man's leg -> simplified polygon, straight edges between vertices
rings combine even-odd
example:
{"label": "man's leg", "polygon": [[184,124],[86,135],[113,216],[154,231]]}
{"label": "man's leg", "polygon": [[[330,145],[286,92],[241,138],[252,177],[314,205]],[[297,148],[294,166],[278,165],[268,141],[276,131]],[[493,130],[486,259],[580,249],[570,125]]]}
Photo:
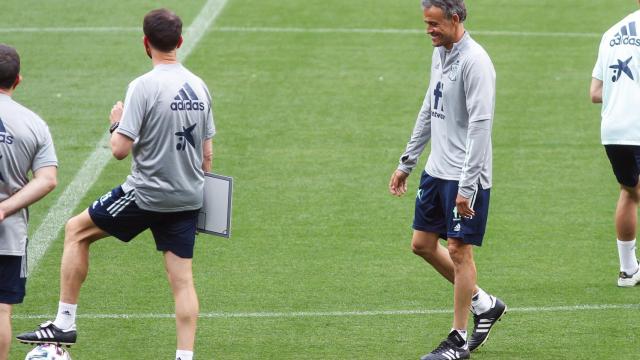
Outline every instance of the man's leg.
{"label": "man's leg", "polygon": [[631,287],[637,284],[640,280],[640,273],[636,256],[636,239],[637,217],[637,210],[640,199],[640,182],[636,187],[632,187],[621,185],[621,189],[619,199],[617,203],[615,218],[615,222],[617,237],[617,243],[620,265],[620,275],[618,281],[618,286],[627,287]]}
{"label": "man's leg", "polygon": [[448,251],[439,241],[439,235],[435,233],[414,230],[412,240],[412,251],[417,255],[421,257],[430,264],[446,279],[453,284],[455,276],[454,273],[454,265]]}
{"label": "man's leg", "polygon": [[36,330],[18,335],[17,339],[24,343],[55,343],[69,345],[75,344],[77,337],[75,325],[76,309],[81,287],[86,278],[88,271],[89,245],[99,239],[109,235],[97,227],[90,217],[86,209],[80,214],[72,218],[66,223],[64,248],[62,258],[60,284],[60,299],[57,316],[53,322],[49,321],[42,324]]}
{"label": "man's leg", "polygon": [[466,244],[458,239],[448,238],[448,248],[453,264],[455,277],[454,284],[454,315],[453,328],[459,330],[466,330],[471,303],[471,299],[475,291],[476,277],[476,269],[473,257],[473,250],[472,245]]}
{"label": "man's leg", "polygon": [[620,194],[616,209],[615,222],[618,239],[622,241],[630,241],[636,239],[637,214],[637,210],[640,199],[640,183],[634,188],[622,185]]}
{"label": "man's leg", "polygon": [[89,215],[88,210],[84,210],[83,212],[72,218],[66,223],[64,247],[61,266],[60,293],[60,301],[69,304],[77,304],[81,287],[87,276],[89,264],[89,248],[90,244],[97,240],[109,235],[96,226]]}
{"label": "man's leg", "polygon": [[170,251],[164,252],[165,266],[169,282],[174,296],[176,321],[177,343],[178,351],[187,351],[192,352],[194,348],[197,318],[199,311],[199,304],[193,280],[192,269],[192,259],[188,258],[181,258]]}
{"label": "man's leg", "polygon": [[12,332],[11,323],[11,315],[12,305],[8,304],[0,303],[0,360],[7,360],[11,344],[11,336]]}

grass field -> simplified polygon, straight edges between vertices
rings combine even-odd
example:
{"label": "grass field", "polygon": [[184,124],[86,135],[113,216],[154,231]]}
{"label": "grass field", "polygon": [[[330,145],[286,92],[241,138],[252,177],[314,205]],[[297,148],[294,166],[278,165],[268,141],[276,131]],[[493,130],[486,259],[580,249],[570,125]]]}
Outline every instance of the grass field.
{"label": "grass field", "polygon": [[[199,236],[194,263],[202,314],[196,346],[196,359],[416,359],[438,344],[451,327],[452,287],[409,251],[414,196],[397,199],[387,194],[387,183],[410,134],[428,82],[431,46],[423,31],[419,1],[273,0],[258,2],[231,0],[188,58],[185,65],[205,79],[214,94],[216,127],[214,171],[235,177],[232,239]],[[512,309],[474,359],[637,359],[640,327],[639,289],[616,288],[618,265],[612,217],[618,190],[599,139],[599,106],[589,104],[588,89],[600,34],[638,6],[632,0],[583,1],[469,0],[467,30],[489,51],[498,73],[497,107],[493,133],[494,177],[490,219],[484,247],[475,250],[480,286],[502,298]],[[16,46],[21,54],[24,80],[14,97],[40,114],[50,125],[60,162],[58,189],[30,210],[32,235],[106,132],[111,105],[123,97],[128,82],[150,68],[137,28],[147,10],[164,5],[175,10],[188,26],[199,13],[206,0],[158,1],[5,0],[0,41]],[[171,359],[175,350],[173,306],[162,263],[148,232],[127,245],[108,238],[92,246],[91,269],[79,304],[79,343],[71,349],[75,360],[124,359]],[[14,308],[14,333],[29,329],[56,313],[62,238],[60,234],[30,276],[25,303]],[[127,176],[130,159],[109,162],[73,213],[78,212]],[[22,359],[30,347],[14,343],[10,359]],[[417,170],[408,184],[415,190],[419,176]],[[381,31],[346,32],[337,29],[376,29]]]}

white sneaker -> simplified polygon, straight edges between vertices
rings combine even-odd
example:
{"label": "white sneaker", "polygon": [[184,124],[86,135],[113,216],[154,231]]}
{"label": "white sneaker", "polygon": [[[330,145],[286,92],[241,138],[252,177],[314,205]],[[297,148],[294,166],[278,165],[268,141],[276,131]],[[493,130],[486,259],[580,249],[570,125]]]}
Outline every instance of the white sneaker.
{"label": "white sneaker", "polygon": [[619,273],[618,284],[619,287],[633,287],[640,282],[640,266],[639,268],[634,274],[630,275],[629,275],[625,272],[620,271],[622,272]]}

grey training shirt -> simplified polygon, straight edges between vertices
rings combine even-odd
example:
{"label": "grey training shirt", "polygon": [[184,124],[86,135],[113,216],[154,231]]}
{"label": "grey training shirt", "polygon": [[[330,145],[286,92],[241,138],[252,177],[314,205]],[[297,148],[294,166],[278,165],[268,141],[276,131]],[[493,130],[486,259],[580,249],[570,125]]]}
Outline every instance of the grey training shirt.
{"label": "grey training shirt", "polygon": [[[49,166],[57,166],[57,160],[52,139],[47,125],[40,117],[5,94],[0,94],[0,201],[4,201],[23,188],[29,181],[28,173]],[[26,250],[27,234],[28,210],[24,208],[0,222],[0,255],[23,256]]]}
{"label": "grey training shirt", "polygon": [[135,189],[136,204],[142,209],[160,212],[173,212],[199,209],[202,205],[203,195],[204,173],[202,169],[203,157],[202,140],[213,138],[215,131],[213,120],[211,96],[204,82],[180,64],[161,64],[155,66],[153,70],[141,76],[130,83],[124,103],[124,112],[117,132],[135,140],[132,151],[133,158],[131,172],[122,186],[125,193]]}
{"label": "grey training shirt", "polygon": [[494,115],[496,73],[487,52],[466,33],[462,39],[453,45],[450,51],[441,46],[434,49],[432,60],[430,84],[412,134],[405,151],[401,156],[398,168],[409,174],[414,167],[428,140],[432,139],[431,150],[425,169],[428,174],[436,178],[459,181],[459,194],[467,198],[471,198],[479,182],[485,190],[492,186],[492,165],[491,128]]}

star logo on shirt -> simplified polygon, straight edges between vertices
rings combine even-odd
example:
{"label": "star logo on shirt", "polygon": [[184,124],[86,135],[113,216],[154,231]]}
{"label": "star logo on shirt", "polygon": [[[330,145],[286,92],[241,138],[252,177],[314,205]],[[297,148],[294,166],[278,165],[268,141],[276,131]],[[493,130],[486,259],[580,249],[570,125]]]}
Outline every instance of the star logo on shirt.
{"label": "star logo on shirt", "polygon": [[614,70],[614,74],[612,78],[612,82],[616,82],[622,77],[622,73],[628,76],[631,80],[635,80],[629,64],[633,57],[629,57],[627,60],[623,61],[618,59],[616,65],[612,65],[608,67]]}
{"label": "star logo on shirt", "polygon": [[186,129],[183,125],[183,131],[176,132],[175,135],[178,136],[178,144],[176,145],[176,149],[179,150],[185,150],[186,148],[186,143],[189,143],[194,149],[195,147],[195,141],[192,132],[197,124],[195,124],[191,126],[187,128]]}

